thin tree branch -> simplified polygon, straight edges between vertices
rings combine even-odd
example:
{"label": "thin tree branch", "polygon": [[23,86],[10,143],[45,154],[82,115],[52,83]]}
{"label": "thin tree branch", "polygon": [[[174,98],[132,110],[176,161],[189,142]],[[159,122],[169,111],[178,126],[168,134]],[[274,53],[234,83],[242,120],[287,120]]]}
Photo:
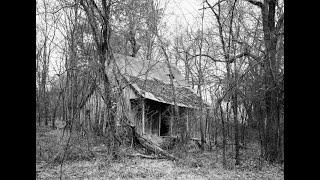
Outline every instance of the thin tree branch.
{"label": "thin tree branch", "polygon": [[[210,8],[210,9],[225,1],[227,0],[222,0],[220,1],[219,1],[213,5],[208,7],[204,7],[197,10],[201,10]],[[206,3],[208,3],[207,0],[206,1]]]}
{"label": "thin tree branch", "polygon": [[276,35],[280,33],[279,32],[284,22],[284,13],[282,13],[276,25],[275,32]]}
{"label": "thin tree branch", "polygon": [[261,8],[262,10],[264,8],[264,4],[261,2],[253,0],[244,0],[252,4]]}
{"label": "thin tree branch", "polygon": [[[226,50],[225,43],[223,35],[223,31],[221,22],[220,17],[220,3],[217,3],[218,7],[219,14],[216,13],[212,5],[211,5],[207,0],[205,1],[210,8],[214,14],[216,18],[218,23],[219,33],[220,39],[222,46],[222,48],[224,53],[225,59],[228,59]],[[221,2],[220,0],[219,2]]]}
{"label": "thin tree branch", "polygon": [[37,15],[41,15],[46,13],[54,15],[60,11],[61,10],[68,8],[72,8],[77,4],[75,3],[71,4],[68,4],[60,7],[54,10],[45,12],[39,12],[35,14]]}
{"label": "thin tree branch", "polygon": [[212,61],[216,62],[220,62],[227,63],[225,62],[232,63],[237,59],[245,56],[250,57],[258,61],[258,60],[262,59],[261,58],[246,51],[244,52],[239,54],[233,57],[231,57],[230,56],[229,61],[220,60],[216,59],[211,56],[207,54],[200,54],[192,55],[186,52],[187,54],[191,56],[188,60],[189,60],[195,57],[202,56],[210,58]]}
{"label": "thin tree branch", "polygon": [[100,17],[102,17],[104,22],[105,22],[105,17],[102,13],[101,11],[97,6],[94,0],[90,0],[90,1],[95,9],[96,9]]}
{"label": "thin tree branch", "polygon": [[89,24],[90,24],[93,35],[93,37],[98,47],[99,47],[101,42],[99,40],[98,35],[96,30],[97,28],[96,24],[93,22],[96,22],[92,19],[93,17],[91,16],[94,16],[92,10],[90,11],[88,7],[89,7],[87,0],[85,5],[84,0],[81,0],[80,3],[84,9],[88,18]]}

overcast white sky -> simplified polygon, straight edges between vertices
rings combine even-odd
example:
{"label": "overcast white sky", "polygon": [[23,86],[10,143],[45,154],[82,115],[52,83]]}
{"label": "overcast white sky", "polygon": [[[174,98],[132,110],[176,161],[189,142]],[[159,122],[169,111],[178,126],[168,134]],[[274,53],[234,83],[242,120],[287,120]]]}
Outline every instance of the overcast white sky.
{"label": "overcast white sky", "polygon": [[[202,4],[203,0],[167,0],[163,1],[161,0],[160,3],[168,2],[165,13],[165,15],[163,18],[163,22],[165,22],[167,28],[165,32],[165,37],[170,38],[168,37],[173,37],[184,32],[187,27],[190,31],[191,28],[194,32],[201,28],[201,19],[202,11],[198,9],[202,8]],[[55,48],[51,55],[49,67],[49,76],[52,77],[59,72],[59,68],[64,63],[61,59],[61,53],[58,54],[59,48]],[[55,40],[56,44],[61,44],[61,40],[64,39],[58,30],[55,35],[56,35]],[[211,12],[207,10],[205,14],[204,20],[210,21],[210,18],[207,17],[206,14],[210,14],[212,16]],[[211,24],[208,22],[204,22],[204,29],[206,26],[206,24]],[[49,0],[50,3],[56,0]],[[37,17],[37,21],[38,19],[40,17]]]}
{"label": "overcast white sky", "polygon": [[[166,36],[174,36],[177,34],[182,33],[178,31],[178,29],[182,31],[188,27],[188,28],[193,30],[194,31],[201,28],[201,15],[202,11],[198,9],[202,8],[202,0],[168,0],[167,8],[166,9],[165,16],[162,21],[166,22],[166,24],[168,29],[166,32]],[[57,62],[61,61],[58,53],[53,53],[51,58],[50,59],[49,74],[51,77],[55,74],[59,72],[56,71],[58,70],[58,66]],[[62,36],[58,34],[60,33],[56,31],[56,41],[57,41],[62,38]],[[209,18],[204,18],[205,20]]]}
{"label": "overcast white sky", "polygon": [[[165,16],[163,17],[163,21],[166,25],[165,37],[170,38],[185,32],[186,28],[190,29],[194,32],[201,29],[201,22],[202,10],[200,10],[203,6],[203,0],[163,0],[165,1],[160,0],[161,3],[168,2],[166,7]],[[52,53],[50,60],[49,71],[49,76],[53,77],[55,74],[59,73],[59,66],[62,65],[61,54],[56,52],[59,50],[55,50],[57,51]],[[209,10],[205,10],[204,25],[204,30],[205,28],[213,25],[212,24],[216,22],[213,18],[212,12]],[[58,41],[63,39],[61,33],[59,36],[59,32],[57,32],[55,41],[58,45],[62,43]],[[50,0],[51,2],[56,0]]]}
{"label": "overcast white sky", "polygon": [[[203,0],[169,0],[168,6],[167,7],[166,16],[164,17],[164,21],[166,21],[170,30],[169,32],[172,33],[182,33],[176,30],[182,30],[188,27],[188,28],[193,30],[194,31],[198,30],[196,29],[201,29],[201,22],[202,10],[198,10],[202,8],[202,4]],[[213,19],[207,17],[213,16],[209,10],[205,10],[204,19],[204,28],[206,28],[206,24],[210,24],[209,21]]]}
{"label": "overcast white sky", "polygon": [[187,27],[188,26],[194,29],[196,29],[200,23],[201,21],[200,17],[201,15],[201,11],[197,9],[201,8],[201,0],[169,0],[169,2],[167,8],[166,15],[163,19],[170,25],[172,29],[179,29],[179,26],[183,27]]}

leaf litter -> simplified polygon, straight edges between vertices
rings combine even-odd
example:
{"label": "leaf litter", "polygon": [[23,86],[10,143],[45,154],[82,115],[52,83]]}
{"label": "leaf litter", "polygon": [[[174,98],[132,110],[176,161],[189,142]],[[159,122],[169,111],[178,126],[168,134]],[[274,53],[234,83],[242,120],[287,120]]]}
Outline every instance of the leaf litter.
{"label": "leaf litter", "polygon": [[[90,159],[80,159],[69,160],[64,163],[62,169],[62,179],[170,179],[196,179],[200,180],[205,179],[211,180],[238,179],[263,179],[267,180],[271,179],[278,180],[284,179],[283,168],[279,165],[270,165],[266,164],[260,168],[256,168],[257,161],[255,158],[258,152],[252,151],[247,151],[241,155],[242,159],[241,166],[233,166],[234,162],[232,158],[228,158],[228,169],[223,169],[221,162],[221,151],[217,150],[201,153],[197,151],[184,154],[181,162],[162,159],[149,159],[137,157],[132,157],[122,156],[118,161],[111,161],[106,155],[105,146],[102,145],[91,148],[96,152],[96,156]],[[43,158],[37,158],[36,167],[37,179],[60,179],[60,165],[56,164],[48,165]],[[46,141],[45,145],[49,144],[45,138],[45,135],[42,134],[37,137],[37,141]],[[60,137],[51,132],[46,134],[51,140],[57,137],[60,139]],[[134,153],[135,150],[128,148],[126,149],[120,149],[124,152]],[[55,147],[50,144],[50,148]],[[38,146],[36,151],[39,151]]]}

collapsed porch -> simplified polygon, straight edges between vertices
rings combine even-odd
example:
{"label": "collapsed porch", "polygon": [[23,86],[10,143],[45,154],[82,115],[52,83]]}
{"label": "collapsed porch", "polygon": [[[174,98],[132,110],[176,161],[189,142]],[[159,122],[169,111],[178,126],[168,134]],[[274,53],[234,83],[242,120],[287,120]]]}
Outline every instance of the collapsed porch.
{"label": "collapsed porch", "polygon": [[[132,111],[134,115],[135,122],[134,122],[137,129],[138,133],[143,134],[150,134],[160,136],[173,136],[177,133],[174,129],[176,123],[172,121],[174,120],[173,111],[173,105],[159,102],[144,98],[138,99],[130,99]],[[186,127],[188,131],[188,125],[189,115],[188,117],[189,108],[182,107],[178,107],[179,109],[179,114],[181,118],[184,118]]]}

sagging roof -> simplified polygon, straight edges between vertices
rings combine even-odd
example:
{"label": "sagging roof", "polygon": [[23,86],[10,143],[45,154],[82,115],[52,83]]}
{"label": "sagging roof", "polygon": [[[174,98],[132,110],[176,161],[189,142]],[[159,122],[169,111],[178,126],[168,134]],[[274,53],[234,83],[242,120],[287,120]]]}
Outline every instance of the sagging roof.
{"label": "sagging roof", "polygon": [[[135,90],[142,96],[145,98],[164,103],[170,104],[174,104],[173,99],[173,92],[172,87],[170,81],[170,75],[168,67],[166,63],[149,61],[150,62],[143,61],[137,58],[130,57],[118,54],[114,54],[115,59],[121,73]],[[185,80],[178,69],[173,63],[171,66],[173,77],[173,83],[175,88],[176,100],[177,105],[181,107],[198,108],[200,107],[200,97],[196,95],[194,91],[191,87]],[[208,104],[204,102],[204,106],[208,108]]]}

